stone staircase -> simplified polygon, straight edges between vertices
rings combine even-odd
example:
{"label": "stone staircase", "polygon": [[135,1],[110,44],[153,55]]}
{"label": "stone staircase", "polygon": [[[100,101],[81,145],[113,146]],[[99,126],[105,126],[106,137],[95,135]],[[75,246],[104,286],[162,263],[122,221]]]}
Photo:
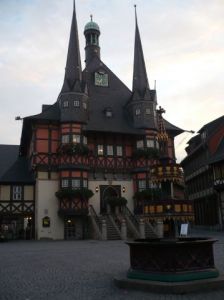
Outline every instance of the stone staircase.
{"label": "stone staircase", "polygon": [[120,230],[116,223],[115,222],[111,215],[106,214],[101,216],[100,217],[101,223],[103,219],[106,221],[107,229],[107,239],[110,240],[120,240],[121,238]]}

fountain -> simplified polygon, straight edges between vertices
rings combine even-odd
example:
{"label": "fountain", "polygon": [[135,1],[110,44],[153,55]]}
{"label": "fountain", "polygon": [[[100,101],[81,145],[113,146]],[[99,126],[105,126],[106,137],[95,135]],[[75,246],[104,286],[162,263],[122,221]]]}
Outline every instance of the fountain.
{"label": "fountain", "polygon": [[172,239],[139,239],[126,242],[130,248],[130,267],[125,277],[115,278],[115,283],[118,287],[138,289],[162,293],[175,293],[180,294],[200,290],[222,287],[224,286],[224,276],[220,276],[219,272],[216,268],[214,262],[213,245],[217,240],[211,238],[199,237],[181,237]]}

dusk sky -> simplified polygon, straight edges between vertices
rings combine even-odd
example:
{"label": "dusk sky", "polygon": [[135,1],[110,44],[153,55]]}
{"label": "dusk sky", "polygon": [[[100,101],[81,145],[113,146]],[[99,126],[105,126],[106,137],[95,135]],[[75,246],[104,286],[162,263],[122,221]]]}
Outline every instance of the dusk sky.
{"label": "dusk sky", "polygon": [[[223,115],[224,109],[224,0],[97,0],[76,0],[76,5],[82,61],[82,65],[84,69],[84,41],[83,30],[85,25],[90,19],[89,15],[93,13],[93,19],[99,24],[101,31],[100,41],[101,51],[101,59],[128,87],[132,88],[132,81],[135,25],[133,4],[137,4],[138,21],[146,64],[150,87],[154,89],[154,81],[157,81],[157,90],[158,102],[166,111],[165,118],[175,125],[184,129],[197,131],[205,124]],[[21,132],[22,121],[15,121],[15,116],[23,117],[40,113],[42,104],[52,104],[56,101],[63,82],[73,5],[73,0],[0,0],[0,89],[1,93],[0,130],[0,144],[19,144]],[[186,142],[193,136],[188,133],[184,133],[176,139],[176,154],[179,162],[185,155]]]}

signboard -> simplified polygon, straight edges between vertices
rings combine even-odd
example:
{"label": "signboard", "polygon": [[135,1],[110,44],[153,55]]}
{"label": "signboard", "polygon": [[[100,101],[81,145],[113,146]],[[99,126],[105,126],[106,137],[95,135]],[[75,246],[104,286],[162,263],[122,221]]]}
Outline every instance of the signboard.
{"label": "signboard", "polygon": [[187,236],[188,234],[188,224],[187,223],[185,224],[181,224],[180,235],[181,236]]}
{"label": "signboard", "polygon": [[45,227],[50,227],[50,218],[47,216],[43,218],[42,221],[42,226]]}

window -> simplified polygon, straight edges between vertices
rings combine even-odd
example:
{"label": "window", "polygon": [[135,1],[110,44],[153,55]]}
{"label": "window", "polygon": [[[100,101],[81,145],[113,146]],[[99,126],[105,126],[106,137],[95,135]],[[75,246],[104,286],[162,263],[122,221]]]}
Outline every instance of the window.
{"label": "window", "polygon": [[83,188],[88,188],[88,183],[87,179],[83,179]]}
{"label": "window", "polygon": [[137,143],[137,148],[140,149],[140,148],[144,148],[144,145],[143,140],[138,140]]}
{"label": "window", "polygon": [[86,145],[87,145],[87,137],[83,136],[83,144]]}
{"label": "window", "polygon": [[12,196],[13,200],[22,200],[22,186],[13,186],[13,194]]}
{"label": "window", "polygon": [[138,190],[141,191],[146,189],[146,180],[139,180],[138,183]]}
{"label": "window", "polygon": [[61,184],[62,188],[67,188],[69,184],[69,183],[68,179],[62,179]]}
{"label": "window", "polygon": [[74,100],[74,107],[79,107],[80,105],[80,101],[78,100]]}
{"label": "window", "polygon": [[65,143],[69,143],[69,135],[62,135],[62,143],[65,144]]}
{"label": "window", "polygon": [[87,110],[87,103],[85,102],[83,102],[83,106],[84,110]]}
{"label": "window", "polygon": [[103,155],[103,151],[104,153],[103,149],[103,145],[98,145],[97,147],[97,151],[98,155]]}
{"label": "window", "polygon": [[80,135],[73,134],[72,137],[72,142],[76,144],[80,143]]}
{"label": "window", "polygon": [[159,143],[157,139],[156,142],[156,148],[159,149]]}
{"label": "window", "polygon": [[80,179],[72,179],[72,188],[75,189],[79,189],[80,187]]}
{"label": "window", "polygon": [[113,153],[113,146],[112,145],[108,145],[107,148],[107,155],[111,155],[112,157]]}
{"label": "window", "polygon": [[117,156],[122,156],[123,155],[123,151],[122,146],[117,146],[116,149]]}
{"label": "window", "polygon": [[141,112],[140,108],[136,108],[135,113],[136,115],[140,115],[141,113]]}
{"label": "window", "polygon": [[69,101],[67,100],[63,102],[63,106],[64,108],[69,107]]}
{"label": "window", "polygon": [[151,112],[150,108],[146,108],[145,112],[148,116]]}
{"label": "window", "polygon": [[154,148],[154,140],[148,140],[147,138],[146,142],[147,148]]}

